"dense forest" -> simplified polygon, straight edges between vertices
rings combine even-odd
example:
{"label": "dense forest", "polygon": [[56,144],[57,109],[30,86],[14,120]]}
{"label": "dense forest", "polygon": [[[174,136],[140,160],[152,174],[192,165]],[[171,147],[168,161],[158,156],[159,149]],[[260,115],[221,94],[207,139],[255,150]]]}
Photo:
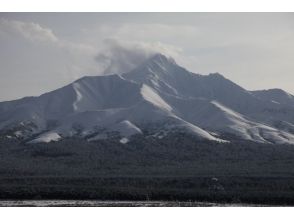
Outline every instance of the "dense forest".
{"label": "dense forest", "polygon": [[0,143],[0,199],[12,198],[17,199],[81,199],[152,200],[182,200],[232,202],[242,202],[258,204],[294,204],[294,146],[290,145],[259,144],[253,142],[233,140],[229,143],[202,141],[191,135],[179,132],[170,134],[160,139],[156,137],[139,135],[132,137],[128,143],[124,144],[119,142],[119,137],[91,142],[80,139],[64,139],[60,141],[43,144],[24,144],[22,140],[1,138]]}

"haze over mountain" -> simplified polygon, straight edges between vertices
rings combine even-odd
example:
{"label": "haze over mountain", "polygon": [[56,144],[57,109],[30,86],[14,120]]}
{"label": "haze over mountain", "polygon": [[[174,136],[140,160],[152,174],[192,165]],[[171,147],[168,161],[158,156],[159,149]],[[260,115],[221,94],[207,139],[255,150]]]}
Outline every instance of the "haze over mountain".
{"label": "haze over mountain", "polygon": [[92,141],[110,138],[114,135],[119,135],[121,143],[127,143],[132,135],[150,135],[161,138],[168,133],[177,132],[188,132],[195,135],[201,140],[206,140],[226,142],[232,139],[243,140],[265,143],[294,144],[294,96],[278,89],[258,91],[248,91],[217,73],[206,75],[195,74],[178,65],[173,59],[160,54],[156,54],[131,71],[126,73],[86,77],[79,79],[72,83],[61,88],[37,97],[28,97],[18,100],[0,103],[0,126],[1,134],[8,138],[15,138],[22,139],[28,143],[32,143],[56,141],[66,137],[78,137]]}

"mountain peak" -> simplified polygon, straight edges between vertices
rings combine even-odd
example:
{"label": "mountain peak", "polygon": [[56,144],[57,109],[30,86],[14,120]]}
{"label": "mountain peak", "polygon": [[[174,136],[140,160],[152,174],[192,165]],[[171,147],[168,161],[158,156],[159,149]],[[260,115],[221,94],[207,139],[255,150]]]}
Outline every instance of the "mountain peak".
{"label": "mountain peak", "polygon": [[144,62],[139,66],[138,65],[137,69],[150,69],[158,71],[159,70],[163,70],[165,71],[171,67],[177,66],[177,65],[174,59],[171,57],[166,56],[160,53],[156,53],[156,54],[152,56]]}
{"label": "mountain peak", "polygon": [[156,81],[161,80],[165,78],[169,75],[173,75],[178,72],[179,72],[179,69],[183,69],[181,67],[177,65],[173,58],[165,56],[165,55],[158,53],[148,59],[136,68],[133,70],[129,72],[122,75],[124,78],[132,80],[138,82],[142,83],[146,83],[150,81],[152,79]]}
{"label": "mountain peak", "polygon": [[223,78],[225,77],[221,74],[217,72],[213,73],[211,73],[207,76],[214,77]]}
{"label": "mountain peak", "polygon": [[290,96],[289,97],[293,96],[293,95],[281,89],[277,88],[273,88],[273,89],[264,90],[270,92],[277,94],[284,95]]}
{"label": "mountain peak", "polygon": [[177,80],[183,81],[182,78],[186,78],[186,75],[190,75],[190,73],[182,67],[177,64],[174,59],[163,54],[157,53],[148,59],[143,63],[133,70],[129,72],[122,75],[125,79],[134,81],[138,83],[142,83],[153,86],[157,88],[162,87],[162,86],[169,90],[170,90]]}
{"label": "mountain peak", "polygon": [[164,55],[160,53],[157,53],[154,55],[150,58],[149,58],[147,62],[158,62],[162,64],[176,64],[175,60],[172,57]]}

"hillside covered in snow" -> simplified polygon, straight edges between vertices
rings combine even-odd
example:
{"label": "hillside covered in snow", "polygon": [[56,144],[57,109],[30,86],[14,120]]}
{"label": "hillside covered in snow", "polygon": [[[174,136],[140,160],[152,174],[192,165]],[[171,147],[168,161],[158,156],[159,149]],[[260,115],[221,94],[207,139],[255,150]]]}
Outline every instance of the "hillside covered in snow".
{"label": "hillside covered in snow", "polygon": [[37,97],[26,97],[22,99],[0,103],[0,133],[3,137],[11,139],[19,139],[30,144],[55,141],[70,137],[81,138],[90,141],[119,137],[120,143],[127,143],[133,135],[143,135],[161,138],[174,132],[182,132],[192,134],[200,140],[207,140],[219,142],[229,142],[233,140],[246,140],[261,143],[294,144],[294,96],[280,89],[249,91],[241,87],[217,73],[206,75],[195,74],[178,65],[173,59],[160,54],[156,54],[131,71],[126,73],[84,77],[72,83],[61,88]]}

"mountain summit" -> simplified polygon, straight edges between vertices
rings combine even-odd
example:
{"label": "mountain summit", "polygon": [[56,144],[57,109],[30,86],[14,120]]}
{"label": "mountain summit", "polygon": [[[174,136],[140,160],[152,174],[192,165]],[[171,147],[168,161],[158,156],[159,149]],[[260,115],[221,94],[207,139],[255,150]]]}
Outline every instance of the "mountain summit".
{"label": "mountain summit", "polygon": [[91,141],[110,138],[114,135],[121,138],[121,143],[127,143],[133,135],[150,135],[160,138],[171,132],[186,132],[196,136],[201,140],[219,141],[224,142],[233,140],[246,140],[263,143],[279,143],[294,144],[294,97],[286,92],[268,91],[248,91],[222,76],[218,73],[206,75],[195,74],[178,65],[173,59],[160,54],[156,54],[130,72],[119,75],[111,75],[84,77],[64,87],[42,95],[38,97],[32,97],[0,103],[0,129],[2,137],[23,139],[26,143],[32,143],[57,141],[65,137],[72,137],[83,138]]}

